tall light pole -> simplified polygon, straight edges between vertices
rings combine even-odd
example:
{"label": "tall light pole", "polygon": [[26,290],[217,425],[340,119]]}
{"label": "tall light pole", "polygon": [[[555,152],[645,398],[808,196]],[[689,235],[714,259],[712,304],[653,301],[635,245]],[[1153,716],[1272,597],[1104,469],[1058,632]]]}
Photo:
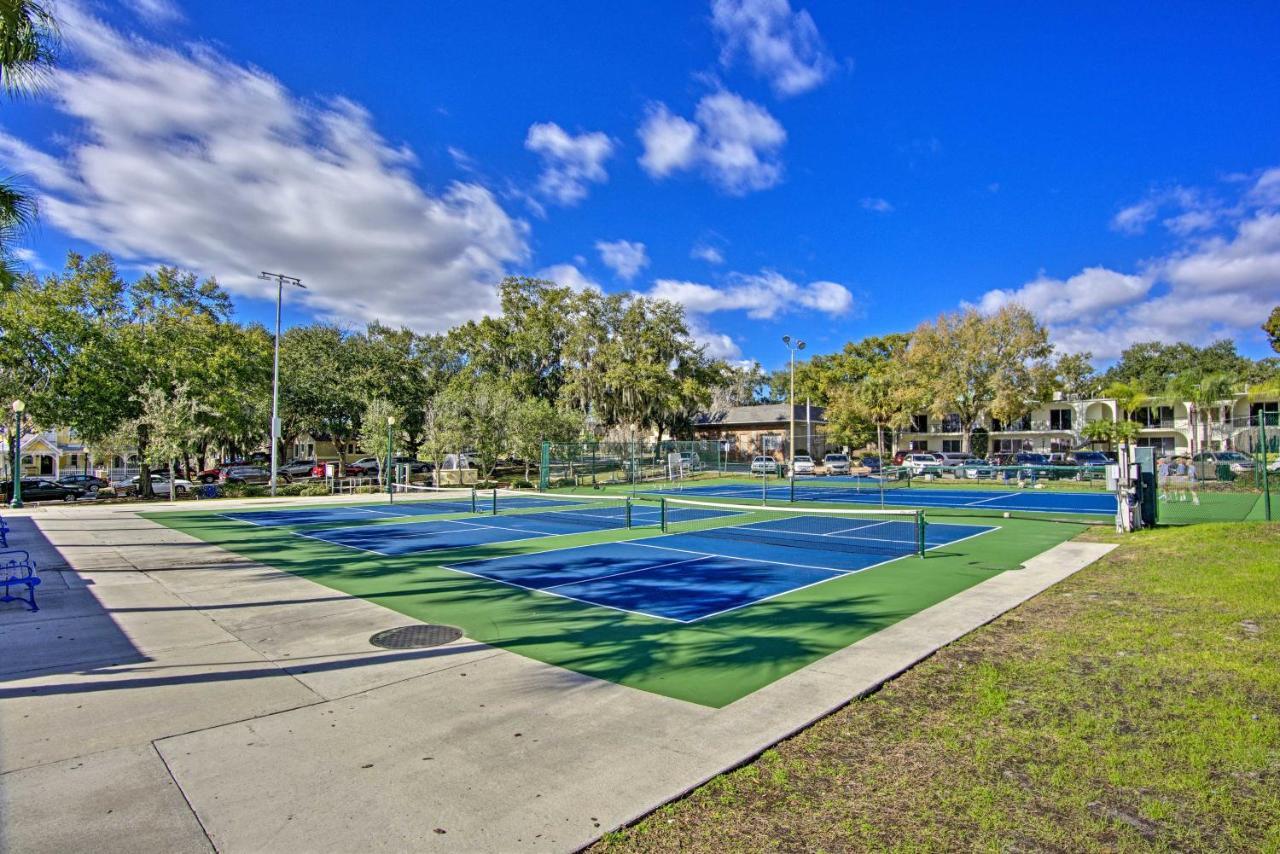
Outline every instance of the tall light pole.
{"label": "tall light pole", "polygon": [[789,451],[793,471],[794,467],[796,422],[795,417],[795,358],[797,353],[805,348],[805,342],[797,339],[793,347],[791,336],[785,335],[782,340],[789,350],[790,356],[790,392],[789,396],[790,414],[790,444]]}
{"label": "tall light pole", "polygon": [[20,509],[24,506],[21,497],[21,479],[22,475],[21,456],[22,414],[25,408],[25,404],[21,399],[12,401],[11,408],[14,414],[14,421],[15,425],[11,440],[13,455],[13,469],[10,507],[14,509]]}
{"label": "tall light pole", "polygon": [[281,314],[283,284],[287,283],[298,288],[306,289],[299,279],[281,274],[262,271],[259,279],[276,280],[278,287],[276,313],[274,349],[271,425],[270,472],[270,493],[273,498],[276,494],[277,480],[277,451],[279,432],[278,398],[279,362]]}

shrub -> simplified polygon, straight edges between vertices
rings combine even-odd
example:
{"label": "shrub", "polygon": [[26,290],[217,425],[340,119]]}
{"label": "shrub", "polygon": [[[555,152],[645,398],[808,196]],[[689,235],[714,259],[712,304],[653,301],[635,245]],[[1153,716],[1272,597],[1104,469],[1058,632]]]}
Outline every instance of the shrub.
{"label": "shrub", "polygon": [[326,484],[318,483],[311,483],[307,484],[297,484],[300,488],[298,494],[301,496],[326,496],[331,493],[330,489]]}
{"label": "shrub", "polygon": [[529,489],[534,488],[534,484],[528,480],[523,479],[519,479],[512,482],[512,488],[523,489]]}
{"label": "shrub", "polygon": [[382,487],[375,485],[363,485],[355,488],[353,493],[360,494],[376,494],[383,491]]}

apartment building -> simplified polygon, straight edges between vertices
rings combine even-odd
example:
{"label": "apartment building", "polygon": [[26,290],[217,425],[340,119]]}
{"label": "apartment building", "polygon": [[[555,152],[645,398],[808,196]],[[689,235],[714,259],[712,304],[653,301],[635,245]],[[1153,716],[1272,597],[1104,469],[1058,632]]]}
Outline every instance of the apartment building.
{"label": "apartment building", "polygon": [[[1280,428],[1280,396],[1262,398],[1241,394],[1212,406],[1207,412],[1196,413],[1194,405],[1184,402],[1154,403],[1129,413],[1128,418],[1142,425],[1137,445],[1156,448],[1158,454],[1185,454],[1191,450],[1194,431],[1196,448],[1219,450],[1232,449],[1252,450],[1260,421]],[[1080,431],[1086,423],[1099,420],[1114,421],[1125,416],[1116,400],[1104,398],[1073,399],[1059,395],[1018,420],[1005,423],[984,414],[977,426],[989,432],[988,453],[1028,451],[1041,453],[1064,452],[1084,447],[1106,447],[1090,444]],[[959,417],[953,414],[938,418],[925,412],[914,415],[910,428],[898,432],[895,448],[958,453],[962,447],[962,433]]]}

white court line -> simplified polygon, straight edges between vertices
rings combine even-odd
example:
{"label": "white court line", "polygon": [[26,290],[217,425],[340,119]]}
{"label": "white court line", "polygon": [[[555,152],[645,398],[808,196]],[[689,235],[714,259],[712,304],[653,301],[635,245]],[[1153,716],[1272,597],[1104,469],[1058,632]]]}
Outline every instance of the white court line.
{"label": "white court line", "polygon": [[974,506],[1011,497],[1020,497],[1025,494],[1024,492],[1017,491],[1008,493],[990,498],[984,499],[977,501],[964,502],[961,506]]}
{"label": "white court line", "polygon": [[[839,572],[843,571],[830,567],[786,562],[757,558],[745,558],[713,552],[709,553],[695,550],[664,546],[659,546],[637,540],[622,541],[634,545],[661,550],[712,557],[740,562],[757,563],[762,563],[799,568],[820,570],[830,572]],[[665,534],[666,537],[680,536],[683,534]],[[694,535],[698,532],[685,532]]]}
{"label": "white court line", "polygon": [[[575,584],[589,583],[631,574],[640,573],[667,567],[703,561],[709,557],[696,557],[683,560],[651,565],[635,569],[627,570],[565,582],[541,588],[548,591]],[[611,544],[596,544],[600,545],[613,545]]]}
{"label": "white court line", "polygon": [[376,550],[334,541],[319,537],[310,534],[294,531],[288,532],[294,536],[308,538],[334,546],[356,550],[385,557],[396,557],[393,554]]}

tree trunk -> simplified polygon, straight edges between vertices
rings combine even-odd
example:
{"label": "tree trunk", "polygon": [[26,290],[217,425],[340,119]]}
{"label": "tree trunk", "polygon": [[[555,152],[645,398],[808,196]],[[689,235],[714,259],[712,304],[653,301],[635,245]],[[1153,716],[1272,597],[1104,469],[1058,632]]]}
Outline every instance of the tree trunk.
{"label": "tree trunk", "polygon": [[145,425],[139,425],[137,432],[137,450],[140,467],[138,493],[139,497],[149,498],[154,496],[150,476],[150,467],[146,460],[146,453],[149,442],[149,431]]}
{"label": "tree trunk", "polygon": [[169,478],[169,500],[172,504],[176,499],[176,488],[174,470],[174,463],[173,458],[170,458],[168,466]]}

